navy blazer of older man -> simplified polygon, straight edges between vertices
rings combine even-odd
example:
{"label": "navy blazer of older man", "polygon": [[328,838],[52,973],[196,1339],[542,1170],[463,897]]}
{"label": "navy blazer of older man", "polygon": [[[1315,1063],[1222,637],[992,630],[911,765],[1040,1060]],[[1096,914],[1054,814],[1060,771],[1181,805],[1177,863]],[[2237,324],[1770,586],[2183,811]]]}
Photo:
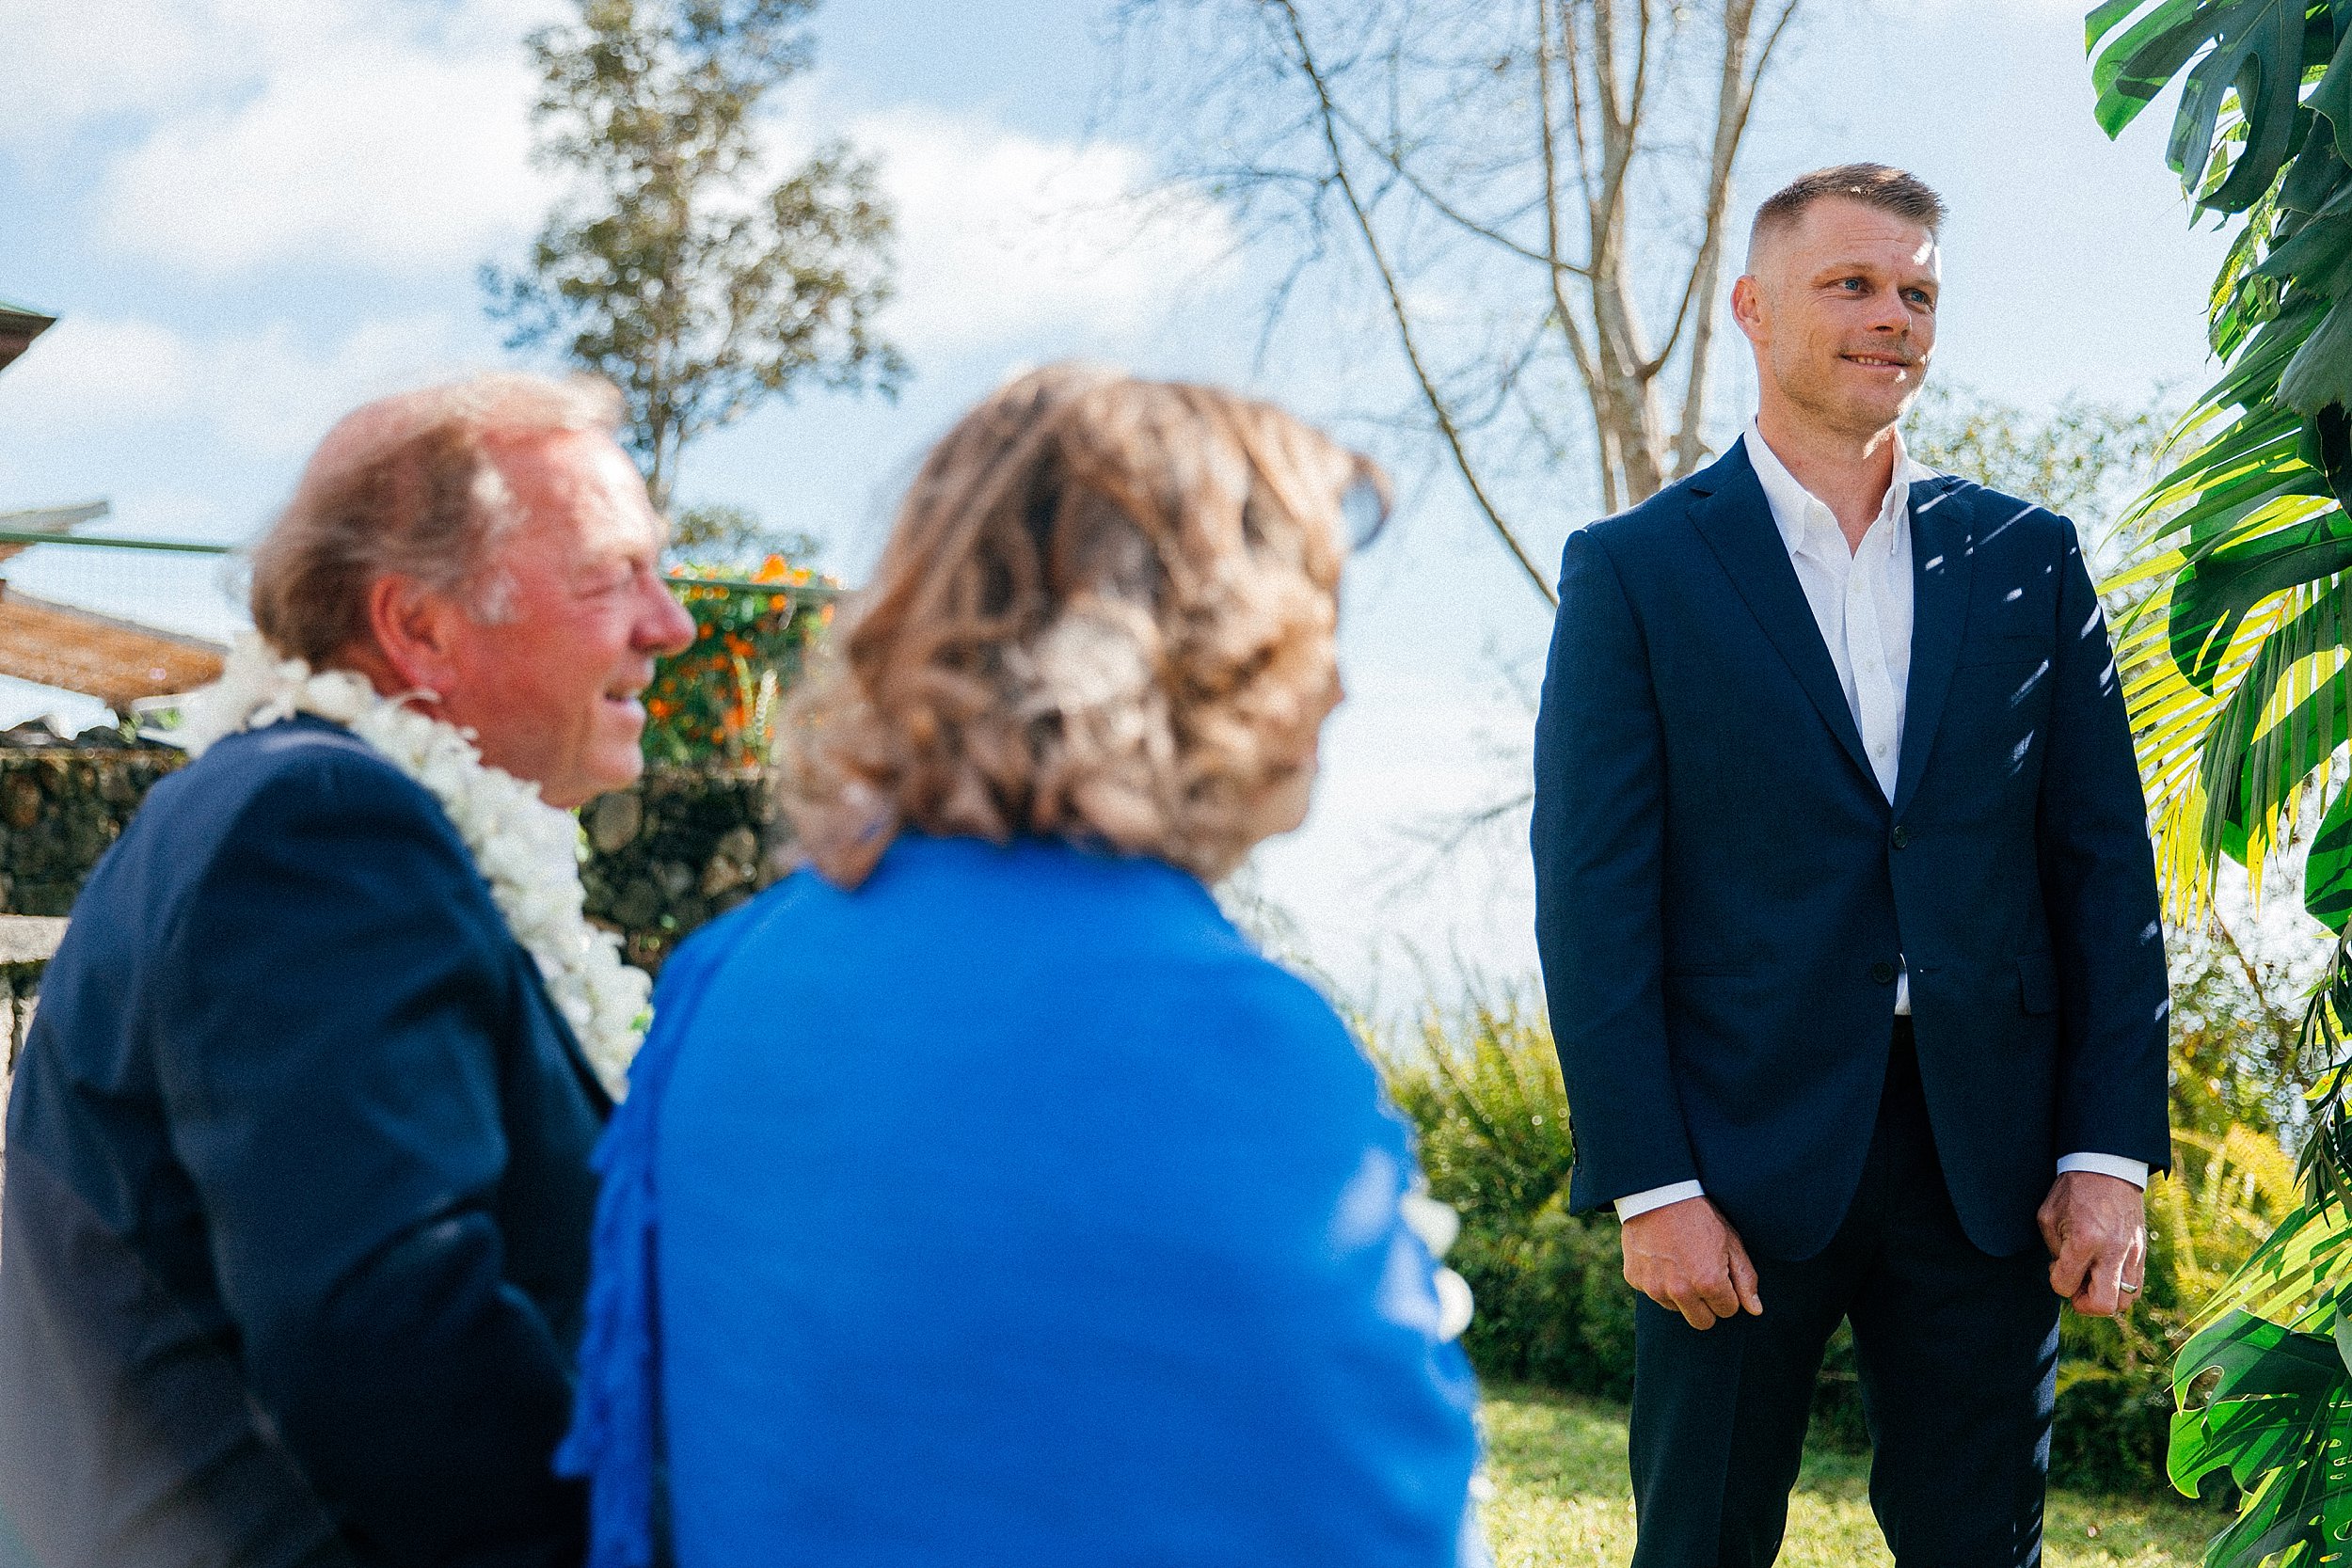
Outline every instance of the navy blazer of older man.
{"label": "navy blazer of older man", "polygon": [[44,989],[9,1104],[0,1287],[0,1504],[42,1568],[215,1564],[549,1565],[578,1561],[584,1545],[584,1497],[549,1469],[568,1416],[594,1193],[587,1159],[609,1103],[442,808],[426,791],[340,727],[300,719],[230,738],[158,785],[86,888]]}
{"label": "navy blazer of older man", "polygon": [[2151,848],[2120,680],[2074,526],[2042,508],[1948,476],[1912,486],[1915,632],[1897,785],[1891,803],[1872,774],[1836,673],[1742,442],[1703,472],[1570,537],[1535,748],[1538,947],[1576,1130],[1572,1200],[1581,1207],[1696,1179],[1759,1256],[1801,1260],[1827,1245],[1857,1191],[1886,1078],[1899,974],[1907,969],[1919,1069],[1943,1174],[1965,1235],[1986,1253],[2010,1257],[2041,1244],[2035,1217],[2062,1153],[2092,1151],[2167,1165],[2167,986]]}

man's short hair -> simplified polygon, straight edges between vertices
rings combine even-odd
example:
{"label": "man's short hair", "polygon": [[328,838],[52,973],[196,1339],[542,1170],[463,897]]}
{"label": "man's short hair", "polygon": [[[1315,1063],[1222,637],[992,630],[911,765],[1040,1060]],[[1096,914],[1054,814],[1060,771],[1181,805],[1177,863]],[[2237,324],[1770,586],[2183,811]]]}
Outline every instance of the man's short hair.
{"label": "man's short hair", "polygon": [[1750,236],[1749,252],[1751,262],[1763,237],[1790,230],[1816,201],[1833,197],[1850,199],[1918,224],[1935,236],[1947,211],[1942,198],[1921,180],[1907,171],[1874,163],[1853,163],[1816,170],[1798,177],[1764,201],[1756,211]]}
{"label": "man's short hair", "polygon": [[624,411],[618,388],[599,378],[491,372],[377,401],[339,420],[311,456],[292,501],[254,549],[250,604],[257,629],[279,654],[323,668],[368,634],[366,593],[376,578],[398,572],[437,592],[469,592],[477,613],[487,621],[501,614],[502,579],[483,571],[497,537],[516,522],[520,511],[497,465],[494,445],[578,431],[615,432]]}

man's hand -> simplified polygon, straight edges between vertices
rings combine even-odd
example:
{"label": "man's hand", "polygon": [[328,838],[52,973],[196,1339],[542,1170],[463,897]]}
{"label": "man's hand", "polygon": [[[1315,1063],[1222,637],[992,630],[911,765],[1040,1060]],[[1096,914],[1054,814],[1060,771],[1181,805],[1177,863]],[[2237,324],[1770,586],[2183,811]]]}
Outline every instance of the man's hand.
{"label": "man's hand", "polygon": [[1757,1275],[1740,1240],[1709,1198],[1692,1197],[1635,1215],[1622,1223],[1625,1277],[1634,1288],[1661,1306],[1680,1313],[1694,1329],[1705,1330],[1743,1309],[1758,1316],[1762,1311]]}
{"label": "man's hand", "polygon": [[2068,1298],[2078,1314],[2096,1317],[2115,1316],[2137,1292],[2143,1280],[2146,1248],[2143,1192],[2129,1181],[2096,1172],[2072,1171],[2060,1174],[2037,1215],[2040,1227],[2053,1260],[2049,1275],[2054,1291]]}

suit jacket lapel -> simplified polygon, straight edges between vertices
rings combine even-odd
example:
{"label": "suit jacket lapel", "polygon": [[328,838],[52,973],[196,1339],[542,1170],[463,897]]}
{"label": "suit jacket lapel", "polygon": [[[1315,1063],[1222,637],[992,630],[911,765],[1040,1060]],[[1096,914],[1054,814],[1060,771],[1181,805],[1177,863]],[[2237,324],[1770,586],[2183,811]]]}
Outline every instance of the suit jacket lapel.
{"label": "suit jacket lapel", "polygon": [[1857,727],[1829,652],[1741,440],[1734,444],[1724,457],[1692,480],[1692,521],[1716,556],[1751,611],[1851,761],[1878,789]]}
{"label": "suit jacket lapel", "polygon": [[1913,484],[1910,497],[1915,600],[1912,651],[1894,809],[1899,818],[1916,789],[1929,756],[1963,641],[1974,557],[1973,510],[1961,480],[1945,476]]}

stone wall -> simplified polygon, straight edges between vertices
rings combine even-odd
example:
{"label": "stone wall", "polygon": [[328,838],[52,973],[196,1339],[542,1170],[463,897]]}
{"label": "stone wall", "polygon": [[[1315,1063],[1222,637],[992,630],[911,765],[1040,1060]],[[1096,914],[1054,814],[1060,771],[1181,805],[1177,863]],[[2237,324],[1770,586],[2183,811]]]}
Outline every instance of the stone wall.
{"label": "stone wall", "polygon": [[[624,935],[630,961],[656,970],[679,939],[704,922],[739,903],[781,872],[782,832],[771,830],[771,792],[758,770],[657,768],[631,789],[597,798],[581,811],[592,850],[582,873],[590,916]],[[161,748],[45,747],[36,750],[0,750],[0,913],[63,915],[103,851],[115,841],[151,785],[183,761],[180,752]]]}
{"label": "stone wall", "polygon": [[151,784],[180,765],[183,754],[170,749],[46,747],[36,750],[0,750],[0,912],[49,916],[65,915],[91,868],[118,836]]}
{"label": "stone wall", "polygon": [[598,923],[624,933],[630,962],[655,973],[676,942],[699,926],[741,903],[786,871],[787,833],[773,818],[772,790],[765,773],[756,769],[658,767],[631,789],[596,798],[580,814],[592,852],[582,869],[587,912]]}

